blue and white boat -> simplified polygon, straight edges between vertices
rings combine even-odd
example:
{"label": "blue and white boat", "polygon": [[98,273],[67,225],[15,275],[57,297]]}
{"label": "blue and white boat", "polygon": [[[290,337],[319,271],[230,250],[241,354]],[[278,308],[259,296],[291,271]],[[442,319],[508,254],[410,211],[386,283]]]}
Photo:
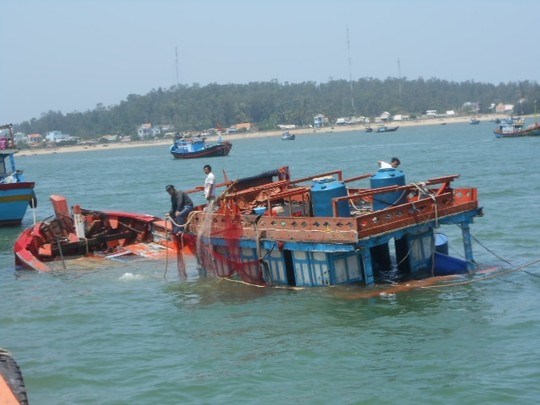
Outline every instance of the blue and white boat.
{"label": "blue and white boat", "polygon": [[[176,236],[177,247],[185,254],[194,254],[206,274],[263,286],[298,287],[312,287],[354,284],[370,288],[380,283],[406,282],[398,288],[405,289],[416,280],[466,274],[477,268],[473,256],[470,226],[474,218],[482,215],[476,188],[456,188],[451,184],[460,175],[452,175],[406,184],[404,172],[394,168],[378,170],[375,174],[366,174],[345,178],[341,169],[298,179],[291,179],[288,166],[216,185],[227,189],[218,197],[218,206],[197,206],[191,213],[183,233]],[[438,230],[442,224],[461,227],[464,259],[448,255],[448,238]],[[360,187],[352,183],[368,179],[370,187]]]}
{"label": "blue and white boat", "polygon": [[228,141],[222,141],[219,134],[217,143],[213,145],[208,144],[205,137],[196,136],[196,137],[187,136],[178,137],[170,147],[170,152],[174,157],[176,159],[185,159],[209,157],[227,156],[232,148],[232,143]]}
{"label": "blue and white boat", "polygon": [[493,131],[497,138],[510,138],[514,137],[535,136],[540,136],[540,124],[535,120],[534,124],[525,127],[525,122],[523,118],[519,117],[512,117],[500,121],[498,127]]}
{"label": "blue and white boat", "polygon": [[0,226],[11,226],[20,224],[29,206],[36,207],[37,201],[34,192],[34,182],[25,182],[22,170],[18,170],[16,167],[14,156],[18,151],[15,147],[12,124],[0,126]]}
{"label": "blue and white boat", "polygon": [[398,130],[399,126],[393,126],[379,125],[376,130],[376,132],[380,133],[387,132],[394,132]]}
{"label": "blue and white boat", "polygon": [[290,132],[286,130],[287,131],[283,131],[281,138],[283,140],[295,140],[295,134],[291,134]]}

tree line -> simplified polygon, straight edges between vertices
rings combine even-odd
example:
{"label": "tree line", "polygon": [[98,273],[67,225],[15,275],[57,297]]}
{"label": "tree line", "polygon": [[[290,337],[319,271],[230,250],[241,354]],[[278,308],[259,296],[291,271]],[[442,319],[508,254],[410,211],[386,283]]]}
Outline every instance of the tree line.
{"label": "tree line", "polygon": [[241,84],[176,85],[168,89],[157,88],[144,95],[131,94],[117,105],[107,106],[100,104],[88,111],[63,113],[59,111],[50,111],[15,126],[17,131],[28,133],[44,133],[55,129],[83,139],[96,139],[104,135],[135,135],[139,126],[144,123],[155,125],[171,125],[175,131],[201,131],[211,128],[225,128],[241,122],[251,122],[261,130],[276,129],[278,124],[311,125],[316,114],[324,114],[332,121],[340,117],[358,116],[375,117],[386,111],[392,114],[406,114],[413,118],[420,116],[428,110],[463,112],[462,107],[467,101],[479,106],[479,113],[494,112],[489,108],[497,103],[514,104],[516,114],[532,114],[536,107],[536,99],[540,100],[540,88],[537,83],[528,81],[493,84],[470,81],[462,82],[451,82],[435,78],[410,80],[403,78],[388,78],[384,80],[372,78],[364,78],[354,81],[334,80],[324,83],[309,82],[295,83],[280,83],[276,81]]}

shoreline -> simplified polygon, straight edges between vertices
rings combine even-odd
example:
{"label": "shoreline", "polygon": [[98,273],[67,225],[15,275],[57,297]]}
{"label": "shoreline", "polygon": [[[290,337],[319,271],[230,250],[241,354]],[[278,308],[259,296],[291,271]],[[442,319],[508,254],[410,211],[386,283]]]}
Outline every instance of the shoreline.
{"label": "shoreline", "polygon": [[[28,156],[63,153],[103,150],[104,149],[124,149],[128,148],[171,145],[173,139],[165,139],[161,140],[109,143],[89,146],[83,145],[66,146],[31,150],[26,149],[19,151],[19,157]],[[385,124],[390,126],[409,127],[466,123],[470,121],[473,116],[454,117],[437,118],[403,121],[395,121]],[[307,135],[317,133],[326,133],[347,132],[364,131],[367,126],[375,128],[380,124],[373,123],[368,125],[364,124],[339,126],[335,125],[326,127],[316,130],[313,128],[299,128],[288,130],[296,135]],[[241,139],[251,139],[282,136],[282,130],[272,130],[270,131],[246,132],[238,134],[222,134],[222,139],[230,141]],[[502,117],[500,113],[474,116],[480,119],[481,125]],[[217,136],[208,137],[211,143]]]}

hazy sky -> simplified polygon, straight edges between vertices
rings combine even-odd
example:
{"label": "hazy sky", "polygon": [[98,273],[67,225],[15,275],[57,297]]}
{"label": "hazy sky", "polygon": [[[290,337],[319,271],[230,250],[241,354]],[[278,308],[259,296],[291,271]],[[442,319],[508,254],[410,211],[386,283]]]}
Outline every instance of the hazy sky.
{"label": "hazy sky", "polygon": [[160,87],[167,89],[176,84],[241,83],[276,80],[293,83],[306,81],[325,82],[331,79],[404,77],[408,79],[437,78],[452,81],[468,81],[497,83],[526,80],[540,82],[540,53],[537,47],[536,28],[540,14],[540,2],[536,0],[467,0],[332,0],[0,0],[0,49],[0,124],[37,118],[49,110],[65,113],[90,110],[100,103],[106,106],[116,105],[130,94],[145,94]]}

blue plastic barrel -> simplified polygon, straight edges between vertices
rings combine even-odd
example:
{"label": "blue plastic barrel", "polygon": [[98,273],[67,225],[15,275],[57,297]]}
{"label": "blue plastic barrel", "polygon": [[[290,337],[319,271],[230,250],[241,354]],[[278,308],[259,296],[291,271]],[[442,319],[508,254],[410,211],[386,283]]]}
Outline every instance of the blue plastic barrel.
{"label": "blue plastic barrel", "polygon": [[[394,168],[387,169],[379,169],[375,174],[371,176],[370,183],[372,189],[393,186],[400,186],[405,185],[405,176],[402,171]],[[388,192],[374,195],[373,208],[375,210],[380,210],[406,202],[406,194],[402,191],[397,192]]]}
{"label": "blue plastic barrel", "polygon": [[[311,190],[311,201],[312,203],[313,215],[317,217],[333,217],[333,208],[332,199],[348,195],[346,187],[344,183],[337,180],[332,177],[323,177],[325,178],[313,179]],[[346,200],[338,202],[338,217],[349,217],[351,216],[349,204],[350,203]]]}

